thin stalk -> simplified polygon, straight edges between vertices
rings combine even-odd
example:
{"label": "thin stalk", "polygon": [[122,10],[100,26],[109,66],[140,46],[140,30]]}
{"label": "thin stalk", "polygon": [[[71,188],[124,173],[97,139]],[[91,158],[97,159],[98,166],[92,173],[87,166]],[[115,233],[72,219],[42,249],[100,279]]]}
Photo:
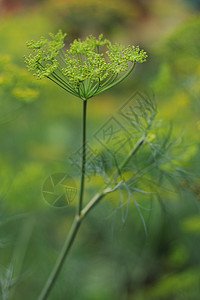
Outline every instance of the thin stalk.
{"label": "thin stalk", "polygon": [[59,83],[59,82],[48,76],[49,77],[46,77],[55,83],[63,89],[68,92],[72,94],[73,94],[73,95],[78,97],[78,95],[70,91],[65,87]]}
{"label": "thin stalk", "polygon": [[[82,210],[81,213],[82,220],[89,212],[89,211],[93,209],[101,200],[103,198],[108,194],[112,192],[116,189],[116,187],[113,189],[109,187],[103,189],[103,191],[95,195]],[[119,171],[120,173],[127,164],[132,157],[138,152],[141,147],[145,144],[146,140],[146,136],[145,136],[138,140],[138,141],[135,145],[135,146],[131,151],[127,157],[121,165],[120,164]],[[120,183],[117,185],[118,186]]]}
{"label": "thin stalk", "polygon": [[69,84],[69,80],[67,76],[66,75],[62,75],[64,74],[59,70],[58,70],[61,75],[60,77],[54,70],[53,74],[57,76],[63,83],[65,85],[74,92],[76,92],[74,88]]}
{"label": "thin stalk", "polygon": [[[81,223],[88,213],[108,194],[116,190],[122,182],[119,182],[114,188],[106,187],[102,192],[98,193],[90,200],[86,206],[82,210],[82,204],[84,189],[85,162],[86,162],[85,152],[86,130],[86,115],[87,101],[85,99],[83,107],[83,147],[82,166],[81,187],[79,201],[78,205],[78,209],[71,228],[61,252],[55,265],[43,290],[42,291],[40,296],[38,300],[46,300],[53,286],[56,281],[60,271],[64,263],[67,256],[76,236]],[[142,147],[146,140],[143,136],[136,144],[126,159],[120,167],[120,171],[124,168],[132,156],[136,154],[138,150]]]}
{"label": "thin stalk", "polygon": [[132,66],[130,68],[127,73],[123,74],[125,75],[123,76],[118,80],[114,82],[111,84],[110,84],[104,88],[100,89],[99,90],[96,94],[97,95],[102,92],[105,91],[118,84],[122,81],[131,73],[135,66],[135,61]]}
{"label": "thin stalk", "polygon": [[88,98],[91,98],[94,94],[95,90],[97,90],[99,86],[99,82],[95,84],[94,84],[92,88],[91,86],[89,93],[88,94]]}
{"label": "thin stalk", "polygon": [[87,100],[83,100],[83,109],[82,126],[82,161],[81,174],[80,189],[79,200],[77,210],[77,215],[81,215],[80,214],[82,207],[84,191],[85,174],[86,156],[86,125],[87,107]]}
{"label": "thin stalk", "polygon": [[120,172],[121,172],[126,165],[127,165],[130,160],[138,151],[145,143],[146,141],[146,135],[144,136],[138,140],[134,147],[130,152],[126,158],[122,163],[119,168]]}
{"label": "thin stalk", "polygon": [[56,80],[62,85],[70,92],[68,93],[71,93],[75,95],[76,91],[68,84],[67,83],[67,82],[62,79],[59,75],[54,72],[54,73],[51,74],[52,77]]}
{"label": "thin stalk", "polygon": [[119,74],[114,73],[116,74],[112,74],[111,77],[110,77],[101,85],[101,89],[105,86],[114,82],[118,75]]}
{"label": "thin stalk", "polygon": [[91,78],[89,78],[88,80],[87,78],[86,92],[87,95],[90,90],[91,88],[90,84],[91,86]]}
{"label": "thin stalk", "polygon": [[81,213],[83,200],[84,190],[85,173],[86,155],[86,126],[87,104],[87,100],[83,100],[83,111],[82,138],[82,145],[83,149],[82,154],[82,165],[81,174],[80,191],[79,200],[75,217],[70,231],[68,235],[64,245],[62,249],[54,267],[38,299],[39,300],[46,300],[58,277],[61,269],[63,265],[71,247],[73,243],[83,218],[82,219]]}
{"label": "thin stalk", "polygon": [[84,80],[82,83],[83,89],[83,93],[85,99],[87,97],[85,87]]}
{"label": "thin stalk", "polygon": [[108,187],[108,188],[105,189],[101,192],[96,194],[88,203],[82,210],[81,213],[81,218],[84,219],[91,209],[98,204],[103,197],[105,197],[105,196],[113,191],[113,189]]}
{"label": "thin stalk", "polygon": [[94,85],[96,86],[92,89],[92,91],[88,96],[88,98],[90,98],[94,96],[95,94],[99,89],[100,85],[100,81],[96,84],[98,85]]}
{"label": "thin stalk", "polygon": [[[51,80],[62,88],[66,90],[68,92],[76,96],[78,96],[75,90],[65,81],[54,71],[50,76],[47,76],[47,78]],[[45,67],[41,64],[39,65],[43,68]],[[63,75],[62,72],[61,74]]]}
{"label": "thin stalk", "polygon": [[[46,77],[51,80],[55,83],[59,85],[60,87],[64,89],[68,92],[71,93],[71,91],[67,88],[66,83],[63,84],[59,79],[55,77],[55,73],[57,76],[58,78],[58,76],[55,72],[55,70],[53,73]],[[39,63],[42,69],[44,70],[44,66],[40,63]],[[51,76],[55,78],[53,80],[51,77]],[[56,82],[58,81],[61,83]]]}
{"label": "thin stalk", "polygon": [[39,300],[46,300],[53,286],[57,279],[61,269],[63,265],[76,236],[77,233],[81,223],[81,218],[77,216],[74,219],[72,226],[64,245],[62,249],[54,267],[38,299]]}
{"label": "thin stalk", "polygon": [[[83,144],[81,177],[80,188],[79,203],[78,201],[77,211],[71,228],[64,245],[62,249],[54,267],[38,299],[39,300],[46,300],[58,277],[67,256],[76,236],[82,221],[93,208],[108,194],[116,190],[123,181],[120,182],[113,188],[108,187],[103,189],[102,192],[96,194],[87,204],[84,208],[82,208],[83,204],[84,187],[85,175],[86,153],[86,126],[87,104],[87,100],[83,100],[83,107],[82,140]],[[139,139],[135,146],[124,161],[119,168],[120,172],[126,166],[129,161],[139,150],[146,142],[146,134],[140,139]]]}

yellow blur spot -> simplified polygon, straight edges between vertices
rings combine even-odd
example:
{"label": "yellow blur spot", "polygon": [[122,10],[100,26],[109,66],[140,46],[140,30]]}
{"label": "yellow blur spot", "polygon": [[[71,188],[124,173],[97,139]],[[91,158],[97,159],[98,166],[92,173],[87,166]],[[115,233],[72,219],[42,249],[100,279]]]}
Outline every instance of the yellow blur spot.
{"label": "yellow blur spot", "polygon": [[147,138],[148,142],[151,142],[155,139],[156,135],[152,133],[149,133]]}
{"label": "yellow blur spot", "polygon": [[3,84],[4,80],[4,79],[1,75],[0,77],[0,85]]}
{"label": "yellow blur spot", "polygon": [[175,117],[179,114],[181,110],[185,112],[185,109],[189,103],[189,98],[186,94],[182,93],[177,93],[174,98],[163,107],[163,112],[164,116],[170,118]]}
{"label": "yellow blur spot", "polygon": [[39,93],[39,91],[35,89],[25,88],[27,89],[18,88],[14,88],[12,92],[13,96],[20,100],[22,100],[26,102],[30,102],[36,98],[38,97]]}
{"label": "yellow blur spot", "polygon": [[194,215],[196,216],[192,216],[184,220],[181,225],[182,230],[186,232],[194,234],[198,234],[199,236],[200,232],[200,216],[198,215]]}

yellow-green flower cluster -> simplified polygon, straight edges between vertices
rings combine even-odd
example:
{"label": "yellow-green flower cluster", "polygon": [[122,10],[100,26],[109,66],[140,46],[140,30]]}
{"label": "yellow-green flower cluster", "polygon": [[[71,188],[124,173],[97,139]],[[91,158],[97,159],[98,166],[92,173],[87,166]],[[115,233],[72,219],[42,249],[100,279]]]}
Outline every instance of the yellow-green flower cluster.
{"label": "yellow-green flower cluster", "polygon": [[65,59],[66,64],[65,68],[62,68],[62,72],[64,76],[66,76],[71,84],[76,88],[80,85],[83,81],[90,80],[90,82],[97,82],[101,83],[104,79],[108,77],[107,66],[107,65],[104,58],[102,56],[104,55],[91,51],[86,52],[88,55],[85,60],[80,53],[76,58],[76,55],[72,55],[72,58],[69,54],[68,50]]}
{"label": "yellow-green flower cluster", "polygon": [[40,79],[50,76],[58,67],[59,66],[58,62],[56,58],[59,54],[60,50],[64,47],[64,42],[63,42],[66,35],[60,31],[55,35],[50,33],[50,37],[53,39],[50,41],[42,37],[39,41],[31,41],[27,42],[27,46],[28,48],[33,50],[33,52],[37,54],[35,55],[30,54],[26,59],[27,64],[30,71],[36,71],[35,75]]}
{"label": "yellow-green flower cluster", "polygon": [[101,34],[98,39],[92,36],[87,37],[84,41],[76,40],[71,44],[69,49],[63,52],[65,35],[60,29],[56,35],[50,33],[51,41],[43,38],[36,42],[33,41],[27,42],[28,48],[33,50],[35,55],[30,54],[26,59],[26,62],[30,71],[37,71],[33,74],[39,79],[47,77],[72,94],[85,100],[104,91],[120,82],[130,74],[134,67],[136,62],[141,63],[146,61],[147,53],[137,47],[131,46],[126,47],[121,45],[116,44],[112,45],[110,41],[103,39],[103,35]]}

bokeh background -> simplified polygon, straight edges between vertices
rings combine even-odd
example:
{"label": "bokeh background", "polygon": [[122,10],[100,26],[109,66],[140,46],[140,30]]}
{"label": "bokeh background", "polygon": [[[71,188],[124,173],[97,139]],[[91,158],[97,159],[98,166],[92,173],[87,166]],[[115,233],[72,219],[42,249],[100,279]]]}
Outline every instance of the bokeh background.
{"label": "bokeh background", "polygon": [[[158,118],[167,127],[170,123],[173,128],[172,135],[179,147],[179,165],[187,174],[172,191],[161,189],[158,197],[149,197],[144,205],[152,209],[142,212],[148,233],[146,235],[141,216],[135,206],[131,203],[126,219],[122,218],[118,204],[118,195],[105,199],[83,224],[74,246],[49,299],[104,300],[118,299],[151,300],[198,300],[200,296],[200,223],[199,211],[200,191],[200,49],[200,0],[170,0],[166,1],[124,0],[85,0],[81,1],[73,0],[0,0],[0,200],[0,283],[2,300],[9,299],[37,299],[60,250],[74,215],[76,199],[65,208],[56,208],[45,202],[42,192],[45,180],[51,174],[66,174],[73,177],[78,188],[79,170],[71,166],[69,158],[80,148],[81,106],[80,100],[69,95],[47,80],[37,81],[26,69],[23,56],[28,53],[26,46],[26,40],[36,39],[61,29],[68,34],[67,45],[76,38],[84,38],[90,34],[97,36],[101,33],[113,42],[120,42],[127,44],[140,45],[149,55],[147,62],[137,66],[133,74],[117,87],[98,96],[89,102],[88,113],[88,140],[93,143],[94,133],[137,91],[156,97],[158,105]],[[97,175],[91,182],[88,178],[86,196],[87,200],[99,188],[102,182]]]}

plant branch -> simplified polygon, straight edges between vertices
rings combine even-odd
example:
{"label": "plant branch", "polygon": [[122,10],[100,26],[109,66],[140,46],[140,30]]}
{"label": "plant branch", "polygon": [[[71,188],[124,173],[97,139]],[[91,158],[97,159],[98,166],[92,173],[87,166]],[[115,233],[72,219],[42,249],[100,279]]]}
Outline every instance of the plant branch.
{"label": "plant branch", "polygon": [[102,198],[103,198],[108,194],[115,191],[121,184],[123,182],[121,181],[113,188],[109,187],[104,189],[101,193],[97,193],[83,209],[82,208],[81,215],[81,220],[83,220],[92,208],[98,204]]}
{"label": "plant branch", "polygon": [[[100,202],[100,201],[103,197],[117,189],[122,182],[120,182],[113,188],[107,187],[109,188],[104,189],[101,193],[96,194],[84,208],[83,210],[82,208],[81,214],[82,220],[88,214],[90,210],[96,206],[96,204]],[[127,157],[124,161],[119,168],[119,173],[121,173],[121,172],[126,165],[127,165],[129,161],[139,150],[144,144],[146,141],[146,136],[145,136],[141,138],[140,138],[133,149],[131,151]]]}
{"label": "plant branch", "polygon": [[68,235],[64,245],[62,249],[54,267],[38,299],[39,300],[46,300],[53,286],[56,281],[62,267],[64,263],[68,253],[73,243],[81,223],[81,218],[77,216],[74,219],[71,229]]}
{"label": "plant branch", "polygon": [[122,163],[119,168],[120,172],[121,172],[126,165],[127,165],[130,160],[138,151],[145,143],[146,141],[146,135],[142,137],[137,141],[137,142],[133,148],[130,152],[129,154]]}
{"label": "plant branch", "polygon": [[67,255],[72,245],[77,233],[81,223],[82,219],[81,214],[82,206],[84,191],[85,171],[86,157],[86,126],[87,104],[87,100],[83,100],[83,109],[82,130],[82,165],[81,174],[80,191],[79,200],[75,217],[70,231],[68,235],[64,245],[62,249],[54,267],[40,295],[38,300],[46,300],[53,286],[56,281],[62,267],[65,261]]}
{"label": "plant branch", "polygon": [[[82,210],[82,205],[84,190],[85,167],[86,159],[86,143],[85,145],[86,139],[86,117],[87,99],[83,103],[83,141],[82,164],[82,169],[81,180],[80,195],[78,205],[77,212],[75,217],[70,231],[56,263],[53,270],[49,277],[45,286],[41,293],[41,294],[38,300],[46,300],[53,286],[56,281],[60,271],[64,263],[70,249],[73,243],[81,223],[87,215],[104,197],[110,193],[115,191],[124,181],[120,181],[114,188],[109,187],[105,188],[102,192],[98,193],[90,200],[86,206]],[[146,140],[146,136],[139,139],[135,146],[120,167],[120,172],[126,166],[129,161],[139,150],[144,144]]]}

